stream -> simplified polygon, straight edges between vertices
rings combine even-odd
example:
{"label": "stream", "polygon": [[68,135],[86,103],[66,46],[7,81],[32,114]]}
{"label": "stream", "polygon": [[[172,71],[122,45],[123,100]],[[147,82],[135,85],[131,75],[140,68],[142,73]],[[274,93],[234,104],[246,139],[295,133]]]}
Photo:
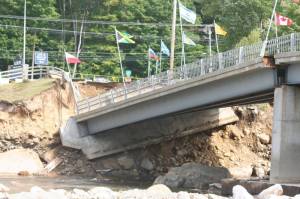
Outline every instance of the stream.
{"label": "stream", "polygon": [[9,193],[28,192],[33,186],[37,186],[43,188],[44,190],[57,189],[64,189],[68,191],[75,189],[81,189],[87,191],[95,187],[106,187],[111,189],[114,191],[123,191],[131,189],[135,189],[137,188],[141,189],[145,188],[149,186],[149,184],[136,182],[120,182],[112,181],[108,179],[102,179],[100,180],[95,178],[71,177],[65,177],[61,176],[55,177],[48,177],[30,176],[26,177],[16,176],[0,176],[0,184],[4,185],[10,189]]}

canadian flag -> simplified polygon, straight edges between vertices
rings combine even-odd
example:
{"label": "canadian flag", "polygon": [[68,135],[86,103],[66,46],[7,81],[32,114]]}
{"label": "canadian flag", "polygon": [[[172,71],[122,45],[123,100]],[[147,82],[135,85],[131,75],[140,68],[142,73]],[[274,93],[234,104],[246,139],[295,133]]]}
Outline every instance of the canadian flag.
{"label": "canadian flag", "polygon": [[80,59],[66,52],[65,53],[66,60],[68,64],[77,64],[81,63]]}
{"label": "canadian flag", "polygon": [[278,26],[291,26],[293,25],[293,21],[289,18],[281,15],[278,13],[276,13],[275,20],[275,24]]}

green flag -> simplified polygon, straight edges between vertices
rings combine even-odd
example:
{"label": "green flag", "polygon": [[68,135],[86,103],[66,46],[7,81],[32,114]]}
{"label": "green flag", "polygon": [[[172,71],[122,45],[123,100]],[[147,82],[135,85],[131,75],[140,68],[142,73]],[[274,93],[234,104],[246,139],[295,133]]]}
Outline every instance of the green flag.
{"label": "green flag", "polygon": [[129,44],[133,44],[136,42],[134,41],[130,38],[134,37],[128,34],[129,33],[124,33],[120,32],[117,30],[116,29],[116,34],[117,42],[120,43]]}

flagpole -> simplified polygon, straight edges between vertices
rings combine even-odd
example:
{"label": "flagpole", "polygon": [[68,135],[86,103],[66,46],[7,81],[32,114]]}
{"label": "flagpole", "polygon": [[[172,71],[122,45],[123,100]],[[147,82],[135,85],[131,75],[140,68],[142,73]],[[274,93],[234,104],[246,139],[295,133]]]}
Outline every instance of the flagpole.
{"label": "flagpole", "polygon": [[216,24],[214,19],[215,34],[216,44],[217,49],[217,53],[219,53],[219,46],[218,41],[218,37],[216,29]]}
{"label": "flagpole", "polygon": [[[179,10],[180,18],[180,24],[182,39],[182,49],[181,64],[181,68],[183,64],[185,67],[186,61],[185,56],[185,52],[184,37],[183,29],[182,18],[181,13]],[[179,0],[178,0],[178,4],[180,7],[179,3]]]}
{"label": "flagpole", "polygon": [[277,53],[279,51],[278,38],[278,31],[277,20],[277,16],[275,16],[275,21],[274,19],[275,25],[275,29],[276,39],[276,43]]}
{"label": "flagpole", "polygon": [[160,52],[160,64],[159,62],[160,70],[160,74],[162,70],[162,52]]}
{"label": "flagpole", "polygon": [[212,31],[210,26],[209,28],[209,54],[211,57],[212,53]]}
{"label": "flagpole", "polygon": [[148,78],[150,78],[151,72],[150,73],[151,68],[151,64],[150,55],[150,47],[148,50]]}
{"label": "flagpole", "polygon": [[273,21],[273,20],[276,10],[278,2],[278,0],[275,0],[275,4],[273,10],[271,18],[268,29],[266,37],[264,42],[263,43],[262,48],[260,54],[261,58],[262,57],[265,55],[265,51],[267,46],[269,35]]}
{"label": "flagpole", "polygon": [[172,28],[172,32],[171,43],[171,47],[170,64],[170,70],[173,70],[174,66],[174,59],[175,51],[176,35],[176,25],[177,9],[177,0],[173,0],[173,11]]}
{"label": "flagpole", "polygon": [[158,60],[156,60],[156,74],[158,74]]}
{"label": "flagpole", "polygon": [[123,68],[121,55],[120,51],[119,40],[118,42],[117,30],[115,26],[115,33],[117,45],[119,58],[121,71],[123,83],[123,84],[126,89],[125,77],[124,76],[124,72]]}
{"label": "flagpole", "polygon": [[22,63],[23,67],[24,67],[26,60],[26,26],[27,10],[27,4],[26,0],[24,2],[24,20],[23,35],[23,56]]}

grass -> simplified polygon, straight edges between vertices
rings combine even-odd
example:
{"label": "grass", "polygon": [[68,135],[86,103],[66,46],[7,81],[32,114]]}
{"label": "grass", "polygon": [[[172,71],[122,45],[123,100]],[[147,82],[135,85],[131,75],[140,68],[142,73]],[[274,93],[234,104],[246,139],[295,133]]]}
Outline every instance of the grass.
{"label": "grass", "polygon": [[55,80],[51,79],[39,79],[41,80],[29,81],[21,83],[11,83],[7,85],[1,85],[0,88],[0,101],[4,101],[11,102],[11,103],[24,100],[29,99],[52,87]]}

